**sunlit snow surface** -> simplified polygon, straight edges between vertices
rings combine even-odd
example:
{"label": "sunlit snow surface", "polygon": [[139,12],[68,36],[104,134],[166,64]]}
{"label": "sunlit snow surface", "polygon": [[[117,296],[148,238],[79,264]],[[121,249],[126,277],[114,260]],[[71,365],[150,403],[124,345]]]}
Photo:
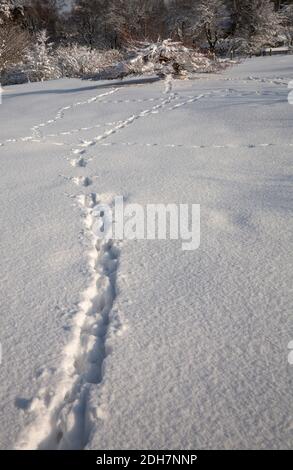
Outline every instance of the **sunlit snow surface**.
{"label": "sunlit snow surface", "polygon": [[[293,368],[288,362],[288,343],[293,339],[292,290],[292,260],[293,107],[288,104],[288,82],[293,79],[293,56],[252,59],[219,75],[203,75],[192,81],[175,81],[172,85],[144,80],[121,82],[84,82],[77,80],[63,80],[5,88],[0,112],[1,244],[0,270],[1,290],[0,340],[2,345],[2,363],[0,367],[0,448],[123,449],[293,448]],[[98,202],[111,203],[116,195],[123,195],[129,203],[201,203],[201,248],[192,252],[182,252],[180,241],[126,241],[122,243],[98,243],[91,232],[91,209]]]}

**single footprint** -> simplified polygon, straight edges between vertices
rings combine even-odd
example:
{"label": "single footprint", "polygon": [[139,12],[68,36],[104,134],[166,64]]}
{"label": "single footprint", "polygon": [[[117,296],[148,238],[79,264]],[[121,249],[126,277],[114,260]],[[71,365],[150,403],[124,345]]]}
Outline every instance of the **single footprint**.
{"label": "single footprint", "polygon": [[75,177],[77,178],[73,178],[73,182],[78,185],[81,186],[87,187],[91,185],[93,182],[91,178],[89,177]]}
{"label": "single footprint", "polygon": [[71,165],[74,167],[86,167],[87,163],[84,158],[80,158],[78,159],[74,159],[70,161]]}

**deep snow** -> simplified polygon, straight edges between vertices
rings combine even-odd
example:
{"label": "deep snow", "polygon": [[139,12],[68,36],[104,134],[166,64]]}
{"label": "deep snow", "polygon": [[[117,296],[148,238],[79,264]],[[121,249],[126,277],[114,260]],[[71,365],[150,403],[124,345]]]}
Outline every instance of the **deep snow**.
{"label": "deep snow", "polygon": [[[1,448],[191,449],[206,448],[293,448],[293,416],[292,369],[287,360],[287,344],[293,337],[292,296],[292,125],[293,107],[289,105],[287,84],[293,77],[292,56],[251,59],[219,75],[203,75],[192,81],[168,83],[137,80],[99,83],[63,80],[5,88],[0,114],[1,210],[1,256],[0,263],[1,297],[0,337],[3,353],[0,375]],[[201,203],[201,247],[193,252],[182,252],[180,241],[129,241],[98,244],[91,230],[91,208],[98,200],[111,203],[115,195],[123,195],[130,203]]]}

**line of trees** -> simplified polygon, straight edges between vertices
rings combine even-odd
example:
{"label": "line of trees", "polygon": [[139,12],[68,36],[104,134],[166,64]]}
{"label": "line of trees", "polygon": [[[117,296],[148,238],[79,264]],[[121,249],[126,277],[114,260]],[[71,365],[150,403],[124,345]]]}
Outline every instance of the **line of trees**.
{"label": "line of trees", "polygon": [[[270,36],[271,31],[276,32],[279,24],[287,21],[283,17],[287,12],[291,13],[293,0],[282,1],[278,0],[71,0],[71,10],[65,8],[66,0],[0,0],[0,23],[10,21],[32,34],[46,28],[51,39],[57,41],[64,40],[77,42],[92,47],[110,47],[115,48],[123,46],[124,42],[130,39],[140,39],[157,40],[159,36],[163,38],[169,37],[195,43],[199,45],[204,37],[212,48],[220,37],[237,36],[250,39],[257,35]],[[287,22],[290,18],[290,13]]]}
{"label": "line of trees", "polygon": [[210,48],[214,49],[220,39],[230,37],[240,37],[252,42],[259,37],[268,42],[272,40],[272,36],[280,31],[280,26],[288,26],[292,19],[293,0],[284,1],[278,0],[71,0],[71,10],[65,8],[66,0],[0,0],[0,25],[6,22],[19,26],[30,34],[35,34],[42,29],[46,29],[51,40],[74,42],[94,48],[117,48],[121,47],[130,40],[155,40],[168,37],[197,45],[207,42]]}
{"label": "line of trees", "polygon": [[213,52],[226,54],[232,49],[241,53],[257,52],[261,47],[279,45],[283,43],[293,46],[293,0],[284,1],[280,0],[0,0],[0,70],[5,69],[8,64],[19,61],[30,44],[32,48],[38,43],[37,39],[45,29],[46,35],[41,38],[42,49],[48,45],[53,49],[62,46],[89,48],[90,51],[115,49],[121,50],[136,41],[146,41],[153,42],[162,39],[170,38],[196,48]]}

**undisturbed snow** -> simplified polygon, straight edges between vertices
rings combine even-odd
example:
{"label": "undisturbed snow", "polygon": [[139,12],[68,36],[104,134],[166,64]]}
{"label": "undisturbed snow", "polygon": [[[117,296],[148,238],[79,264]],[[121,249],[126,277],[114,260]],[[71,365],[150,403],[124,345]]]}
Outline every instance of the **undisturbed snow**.
{"label": "undisturbed snow", "polygon": [[[1,448],[78,449],[180,449],[293,448],[293,370],[287,360],[287,344],[293,337],[292,294],[292,156],[293,146],[292,129],[293,107],[289,105],[287,84],[293,77],[292,56],[251,59],[219,75],[203,75],[194,80],[170,84],[146,80],[98,83],[64,80],[6,88],[0,109],[1,219],[1,255],[0,264],[1,298],[0,337],[3,358],[0,368]],[[125,241],[121,243],[98,243],[91,232],[91,208],[99,201],[111,203],[115,195],[123,195],[129,203],[201,203],[201,247],[193,252],[183,252],[179,241]]]}

